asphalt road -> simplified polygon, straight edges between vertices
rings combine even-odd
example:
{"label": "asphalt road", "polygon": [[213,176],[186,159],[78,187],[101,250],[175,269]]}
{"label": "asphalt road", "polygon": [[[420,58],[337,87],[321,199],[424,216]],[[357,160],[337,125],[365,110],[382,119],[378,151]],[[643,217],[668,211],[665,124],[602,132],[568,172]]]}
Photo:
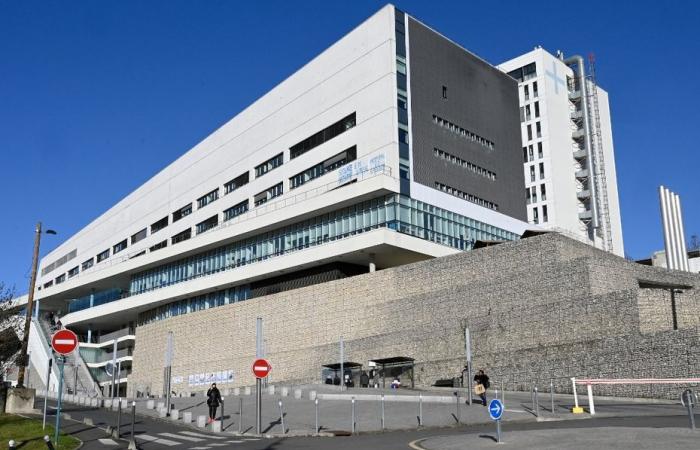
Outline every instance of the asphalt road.
{"label": "asphalt road", "polygon": [[[134,434],[139,448],[145,450],[207,450],[232,449],[263,450],[330,449],[336,450],[379,449],[408,449],[411,442],[434,436],[455,436],[461,434],[495,434],[494,425],[490,424],[420,430],[362,434],[348,437],[308,437],[266,438],[240,437],[227,434],[214,434],[161,420],[137,415]],[[518,431],[557,429],[579,430],[582,438],[593,428],[603,427],[648,428],[688,428],[688,416],[680,415],[652,415],[606,418],[581,418],[573,420],[537,422],[522,422],[504,423],[503,430],[512,440]],[[122,418],[122,440],[115,440],[103,433],[71,421],[65,422],[70,428],[65,429],[85,441],[84,450],[103,450],[127,448],[131,427],[130,416],[125,414]],[[91,417],[96,427],[116,426],[117,413],[102,409],[95,409],[68,404],[63,411],[81,423],[84,417]],[[43,400],[37,402],[37,407],[43,406]],[[700,441],[700,430],[697,437]]]}

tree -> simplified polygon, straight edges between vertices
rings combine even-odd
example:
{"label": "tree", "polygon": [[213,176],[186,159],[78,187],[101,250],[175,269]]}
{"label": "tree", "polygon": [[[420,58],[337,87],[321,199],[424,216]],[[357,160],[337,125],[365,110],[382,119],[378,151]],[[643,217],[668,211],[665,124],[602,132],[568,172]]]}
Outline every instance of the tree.
{"label": "tree", "polygon": [[18,353],[21,348],[21,341],[18,335],[21,331],[22,319],[19,313],[24,308],[16,302],[14,289],[6,287],[4,283],[0,282],[0,381],[4,379],[4,375],[8,369],[16,364],[16,358]]}

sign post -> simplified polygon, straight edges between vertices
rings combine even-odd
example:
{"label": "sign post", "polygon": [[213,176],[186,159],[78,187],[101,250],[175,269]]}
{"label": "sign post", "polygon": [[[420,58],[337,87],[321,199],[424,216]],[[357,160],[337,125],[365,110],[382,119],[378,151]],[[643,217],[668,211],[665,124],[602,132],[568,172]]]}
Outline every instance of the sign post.
{"label": "sign post", "polygon": [[56,415],[55,437],[54,442],[56,447],[58,447],[58,441],[60,430],[60,423],[63,385],[64,372],[65,356],[76,350],[78,346],[78,339],[76,334],[67,329],[62,329],[55,333],[51,340],[52,349],[61,356],[58,357],[59,367],[59,376],[58,395]]}
{"label": "sign post", "polygon": [[166,347],[164,370],[164,384],[165,392],[164,392],[166,403],[166,415],[170,417],[171,407],[171,379],[172,381],[171,373],[171,369],[173,357],[173,332],[169,331],[167,336]]}
{"label": "sign post", "polygon": [[490,418],[496,422],[497,439],[497,443],[501,443],[501,419],[504,411],[504,407],[500,400],[496,399],[492,399],[489,403],[488,407]]}
{"label": "sign post", "polygon": [[48,361],[48,365],[46,383],[46,388],[44,404],[43,417],[43,424],[42,429],[45,429],[46,423],[47,404],[48,394],[49,396],[50,377],[53,360],[51,357]]}
{"label": "sign post", "polygon": [[[253,371],[256,378],[256,432],[259,436],[261,433],[261,414],[262,392],[261,394],[262,384],[261,377],[258,377],[255,373],[255,362],[253,365]],[[260,317],[256,317],[256,362],[263,358],[263,319]]]}
{"label": "sign post", "polygon": [[256,433],[261,435],[261,402],[262,398],[261,391],[261,380],[269,375],[272,368],[268,361],[265,359],[260,358],[255,360],[252,366],[252,371],[256,379]]}
{"label": "sign post", "polygon": [[471,343],[470,332],[469,328],[465,328],[465,348],[467,363],[468,395],[468,402],[471,407],[473,402],[472,381],[472,362]]}

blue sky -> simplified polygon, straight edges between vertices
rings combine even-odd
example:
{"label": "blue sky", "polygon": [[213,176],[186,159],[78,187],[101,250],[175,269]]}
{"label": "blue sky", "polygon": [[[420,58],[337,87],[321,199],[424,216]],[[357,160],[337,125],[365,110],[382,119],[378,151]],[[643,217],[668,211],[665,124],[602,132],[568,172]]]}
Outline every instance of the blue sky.
{"label": "blue sky", "polygon": [[[65,240],[385,4],[377,1],[236,2],[232,1],[0,1],[0,189],[4,206],[0,222],[0,280],[26,292],[36,220],[59,232],[59,236],[44,236],[42,255]],[[694,131],[700,126],[700,40],[696,35],[699,2],[638,2],[630,9],[622,2],[556,2],[539,2],[493,1],[398,1],[396,5],[495,65],[540,45],[552,52],[561,48],[566,54],[596,52],[598,83],[610,93],[620,198],[626,253],[638,259],[663,246],[656,188],[663,183],[681,195],[687,235],[700,234],[700,148]],[[591,11],[591,17],[580,18],[581,10]]]}

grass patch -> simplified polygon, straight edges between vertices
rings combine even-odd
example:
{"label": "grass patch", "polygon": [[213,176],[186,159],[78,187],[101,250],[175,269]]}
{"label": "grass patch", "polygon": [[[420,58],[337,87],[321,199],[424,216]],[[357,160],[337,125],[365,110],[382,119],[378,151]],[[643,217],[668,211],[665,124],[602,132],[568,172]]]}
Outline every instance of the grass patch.
{"label": "grass patch", "polygon": [[[30,419],[10,414],[0,414],[0,449],[7,449],[9,440],[15,440],[17,450],[46,450],[47,447],[43,437],[48,434],[53,442],[55,428],[47,423],[46,429],[42,430],[42,420]],[[59,438],[58,450],[71,450],[75,449],[80,445],[80,441],[72,436],[61,434]]]}

